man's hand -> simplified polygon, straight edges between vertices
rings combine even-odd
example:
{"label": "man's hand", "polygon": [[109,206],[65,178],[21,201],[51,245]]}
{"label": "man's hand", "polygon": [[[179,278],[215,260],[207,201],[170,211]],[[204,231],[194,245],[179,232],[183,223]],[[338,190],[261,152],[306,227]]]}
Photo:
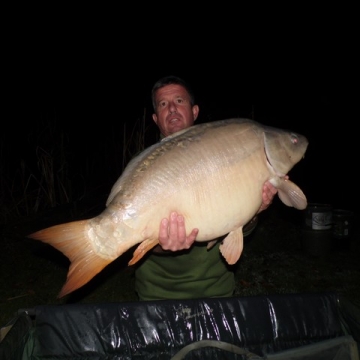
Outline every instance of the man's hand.
{"label": "man's hand", "polygon": [[199,230],[196,228],[192,230],[188,237],[186,236],[185,221],[183,216],[179,215],[175,212],[171,212],[170,219],[164,218],[161,222],[159,232],[159,243],[163,250],[167,250],[176,251],[180,250],[189,249],[195,240]]}
{"label": "man's hand", "polygon": [[[262,203],[258,211],[258,213],[265,210],[269,207],[272,202],[274,197],[277,193],[277,189],[268,181],[266,181],[263,187],[262,196]],[[285,178],[286,180],[290,178],[286,175]]]}
{"label": "man's hand", "polygon": [[268,181],[264,183],[262,194],[262,203],[258,211],[259,214],[262,210],[263,211],[269,207],[273,200],[273,199],[277,192],[277,189]]}

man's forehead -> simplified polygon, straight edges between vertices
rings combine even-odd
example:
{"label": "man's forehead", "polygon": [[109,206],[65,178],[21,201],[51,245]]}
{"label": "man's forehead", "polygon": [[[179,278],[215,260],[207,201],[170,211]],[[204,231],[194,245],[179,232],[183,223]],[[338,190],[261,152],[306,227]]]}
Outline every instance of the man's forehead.
{"label": "man's forehead", "polygon": [[176,84],[170,84],[162,87],[157,90],[156,95],[157,100],[162,100],[160,99],[172,96],[170,97],[188,97],[189,95],[187,91],[182,85]]}

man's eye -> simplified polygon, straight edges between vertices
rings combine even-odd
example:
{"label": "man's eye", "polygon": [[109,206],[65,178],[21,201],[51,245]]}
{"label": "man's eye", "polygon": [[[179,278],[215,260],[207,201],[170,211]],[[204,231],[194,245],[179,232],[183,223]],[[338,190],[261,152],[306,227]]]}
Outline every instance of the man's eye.
{"label": "man's eye", "polygon": [[182,104],[184,100],[182,99],[177,99],[177,103],[181,104],[181,102]]}

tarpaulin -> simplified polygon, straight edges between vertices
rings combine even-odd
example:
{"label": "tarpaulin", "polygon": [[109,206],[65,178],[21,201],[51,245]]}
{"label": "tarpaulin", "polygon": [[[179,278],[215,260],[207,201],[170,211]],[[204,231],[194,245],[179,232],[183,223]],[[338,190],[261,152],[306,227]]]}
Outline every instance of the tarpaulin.
{"label": "tarpaulin", "polygon": [[191,300],[90,304],[55,305],[39,306],[32,309],[32,325],[20,318],[29,317],[29,313],[19,314],[19,320],[22,326],[16,326],[16,321],[0,345],[0,359],[7,359],[147,359],[300,359],[329,359],[354,360],[359,359],[360,325],[359,308],[332,292],[322,294],[288,294],[247,297],[213,298]]}

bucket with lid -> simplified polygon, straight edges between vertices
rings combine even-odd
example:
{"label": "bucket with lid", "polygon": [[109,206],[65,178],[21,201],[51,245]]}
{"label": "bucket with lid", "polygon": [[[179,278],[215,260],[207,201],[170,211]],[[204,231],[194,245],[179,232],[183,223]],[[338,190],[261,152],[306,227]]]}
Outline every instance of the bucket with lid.
{"label": "bucket with lid", "polygon": [[328,204],[314,203],[309,203],[307,207],[304,211],[305,216],[302,234],[302,245],[304,250],[310,254],[316,256],[321,256],[327,254],[332,250],[333,244],[333,233],[332,229],[333,221],[333,210],[332,205]]}

